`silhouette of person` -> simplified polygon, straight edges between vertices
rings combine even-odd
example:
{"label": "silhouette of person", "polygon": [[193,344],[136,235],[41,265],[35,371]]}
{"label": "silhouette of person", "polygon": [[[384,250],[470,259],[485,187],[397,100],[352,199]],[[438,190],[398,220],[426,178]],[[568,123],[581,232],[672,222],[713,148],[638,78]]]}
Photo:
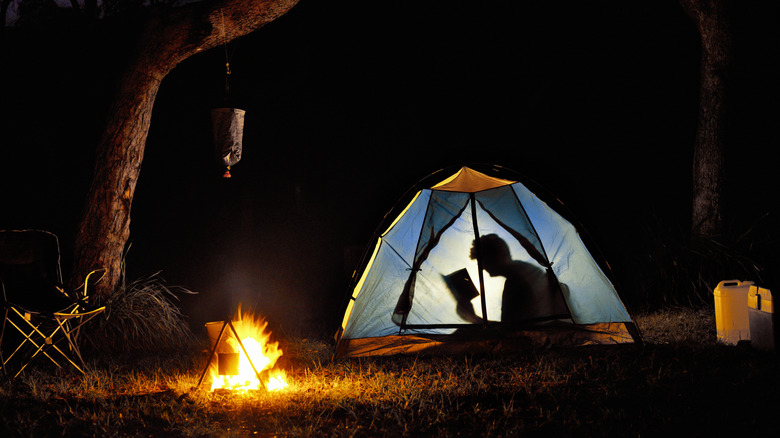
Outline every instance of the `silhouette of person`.
{"label": "silhouette of person", "polygon": [[470,259],[476,259],[478,250],[482,268],[492,277],[500,276],[505,277],[504,287],[502,296],[501,321],[504,327],[514,327],[533,319],[568,313],[567,309],[560,292],[544,268],[550,267],[517,260],[512,260],[509,248],[506,242],[496,234],[490,234],[479,237],[479,247],[477,251],[477,240],[473,242],[470,254]]}

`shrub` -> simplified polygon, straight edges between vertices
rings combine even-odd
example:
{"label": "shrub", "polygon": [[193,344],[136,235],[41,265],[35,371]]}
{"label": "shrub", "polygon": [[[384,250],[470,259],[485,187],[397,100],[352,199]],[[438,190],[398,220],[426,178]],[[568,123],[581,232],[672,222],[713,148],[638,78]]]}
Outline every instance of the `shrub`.
{"label": "shrub", "polygon": [[[138,279],[128,284],[122,283],[120,288],[97,304],[107,307],[105,311],[90,322],[83,334],[83,346],[96,352],[115,353],[140,352],[151,353],[179,349],[184,345],[195,342],[195,338],[189,328],[185,318],[173,301],[179,299],[172,289],[167,287],[159,272],[147,277]],[[177,287],[173,289],[185,293],[194,293],[183,288]]]}
{"label": "shrub", "polygon": [[761,235],[758,231],[760,222],[740,231],[734,226],[726,228],[731,231],[718,238],[694,238],[687,232],[667,226],[657,220],[654,224],[647,226],[644,235],[646,240],[644,250],[640,255],[638,266],[636,291],[640,307],[647,309],[679,305],[695,307],[712,304],[711,295],[716,285],[723,280],[751,280],[757,283],[761,281],[764,269],[758,260]]}

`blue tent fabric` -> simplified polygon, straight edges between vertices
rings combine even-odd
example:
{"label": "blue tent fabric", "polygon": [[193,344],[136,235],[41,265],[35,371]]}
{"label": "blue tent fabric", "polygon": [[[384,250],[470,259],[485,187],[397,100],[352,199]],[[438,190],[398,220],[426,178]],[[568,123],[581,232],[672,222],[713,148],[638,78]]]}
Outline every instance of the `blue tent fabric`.
{"label": "blue tent fabric", "polygon": [[[485,268],[488,254],[481,254],[474,240],[486,236],[505,242],[511,256],[512,266],[527,272],[523,287],[532,291],[534,302],[526,302],[522,319],[530,325],[546,321],[571,325],[632,324],[631,319],[612,284],[590,254],[573,225],[556,212],[519,182],[494,178],[465,167],[439,184],[421,190],[373,245],[373,253],[351,293],[350,302],[343,320],[340,343],[346,345],[351,340],[376,340],[378,346],[367,348],[375,354],[392,354],[405,335],[454,335],[472,326],[507,328],[508,324],[504,289],[519,282],[513,275],[489,275]],[[476,283],[480,295],[467,304],[474,307],[475,318],[464,317],[454,294],[446,282],[446,276],[463,268]],[[394,347],[382,353],[382,340],[390,337]],[[566,302],[563,315],[559,305],[549,304],[556,300]]]}

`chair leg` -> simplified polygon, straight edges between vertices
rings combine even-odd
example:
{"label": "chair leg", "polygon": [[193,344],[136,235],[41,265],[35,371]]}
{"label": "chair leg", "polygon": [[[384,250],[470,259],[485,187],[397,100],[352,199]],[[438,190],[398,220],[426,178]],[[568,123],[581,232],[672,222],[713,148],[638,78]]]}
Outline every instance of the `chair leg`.
{"label": "chair leg", "polygon": [[7,379],[8,376],[6,364],[6,361],[4,357],[2,349],[3,343],[3,339],[5,334],[5,330],[8,313],[8,309],[7,306],[4,310],[4,314],[3,319],[2,328],[0,328],[0,368],[2,368],[3,376]]}
{"label": "chair leg", "polygon": [[[7,357],[0,355],[0,361],[4,374],[8,375],[7,365],[17,354],[25,356],[21,359],[22,366],[12,378],[16,378],[38,355],[43,355],[59,368],[63,368],[63,364],[60,363],[63,359],[72,365],[80,374],[85,374],[84,370],[86,366],[75,337],[81,327],[104,310],[98,309],[81,314],[71,313],[55,313],[52,318],[47,315],[31,314],[12,307],[6,310],[6,316],[10,315],[7,311],[11,310],[16,317],[3,319],[3,332],[6,321],[24,337],[14,351]],[[30,348],[20,352],[29,343]],[[0,342],[4,333],[0,332]],[[63,345],[64,341],[67,345],[67,351]]]}
{"label": "chair leg", "polygon": [[57,322],[65,337],[69,345],[70,351],[75,354],[82,366],[85,367],[85,364],[81,355],[78,347],[75,341],[71,337],[69,329],[68,331],[69,321],[67,320],[61,320],[58,318],[56,318],[56,322]]}
{"label": "chair leg", "polygon": [[[48,344],[43,342],[38,348],[34,354],[33,353],[20,369],[14,376],[15,379],[34,359],[39,353],[44,355],[55,365],[62,370],[62,366],[45,350],[53,349],[58,352],[61,356],[77,370],[84,375],[85,373],[82,368],[72,360],[54,343]],[[32,339],[28,340],[34,345],[38,346]]]}
{"label": "chair leg", "polygon": [[[17,330],[24,337],[24,341],[19,345],[12,355],[5,359],[6,364],[27,342],[36,347],[36,351],[27,359],[19,370],[12,378],[16,378],[39,354],[43,354],[55,365],[59,368],[62,368],[59,362],[52,357],[48,351],[53,349],[77,370],[84,374],[83,368],[72,360],[56,345],[56,341],[47,344],[45,339],[52,339],[63,328],[59,323],[57,328],[48,336],[41,331],[39,327],[24,319],[33,331],[28,332],[22,329],[11,320],[8,320]],[[39,345],[32,337],[33,334],[37,334],[44,341]],[[67,337],[67,332],[63,331],[63,335],[69,342],[72,347],[72,341]],[[84,367],[80,354],[79,353],[78,357]],[[21,318],[22,315],[16,312]]]}
{"label": "chair leg", "polygon": [[[45,339],[41,332],[34,326],[28,322],[33,331],[27,332],[15,324],[13,320],[8,320],[12,326],[16,328],[19,333],[25,338],[17,347],[14,352],[5,359],[6,363],[12,359],[24,346],[28,342],[32,344],[37,350],[31,357],[30,359],[36,356],[42,350],[43,346],[39,346],[37,342],[31,337],[36,332]],[[44,351],[43,354],[45,355],[53,362],[59,367],[58,363]]]}
{"label": "chair leg", "polygon": [[[49,344],[45,342],[40,346],[39,351],[48,357],[56,365],[61,368],[58,362],[53,359],[45,350],[52,349],[56,350],[61,356],[84,375],[84,371],[57,346],[55,341],[53,341],[54,336],[61,330],[63,331],[63,336],[67,339],[71,346],[74,346],[68,335],[67,331],[63,330],[62,324],[57,319],[58,326],[48,337],[35,326],[35,330],[41,338],[53,340]],[[34,357],[39,353],[37,352],[31,357]],[[78,357],[80,361],[81,359],[80,353]],[[84,366],[83,361],[82,362],[82,366]]]}
{"label": "chair leg", "polygon": [[[80,352],[80,350],[76,336],[79,334],[81,327],[88,323],[88,322],[102,313],[103,309],[101,308],[74,317],[74,314],[55,314],[55,318],[68,342],[71,350],[76,356],[80,362],[82,367],[87,367]],[[77,323],[71,321],[71,319],[77,319]]]}
{"label": "chair leg", "polygon": [[[41,353],[45,356],[60,369],[63,367],[51,356],[45,350],[47,344],[45,342],[46,336],[39,330],[37,326],[30,325],[33,330],[28,333],[22,330],[12,321],[9,322],[23,335],[25,339],[8,359],[8,360],[20,350],[27,341],[36,347],[36,351],[26,360],[18,372],[13,376],[14,380],[26,367],[28,365]],[[34,333],[36,333],[44,339],[44,342],[40,345],[30,336]],[[67,357],[53,344],[49,344],[53,347],[62,355],[67,359]]]}

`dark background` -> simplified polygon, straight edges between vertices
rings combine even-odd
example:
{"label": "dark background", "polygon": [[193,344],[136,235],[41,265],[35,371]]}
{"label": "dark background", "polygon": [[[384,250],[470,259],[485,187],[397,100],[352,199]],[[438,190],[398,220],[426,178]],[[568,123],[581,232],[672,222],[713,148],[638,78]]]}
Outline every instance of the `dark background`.
{"label": "dark background", "polygon": [[[144,160],[134,200],[126,271],[129,281],[161,270],[167,282],[199,293],[182,297],[181,305],[196,331],[207,321],[223,319],[242,303],[286,331],[335,331],[351,272],[384,214],[420,179],[440,169],[471,163],[494,163],[515,170],[557,196],[588,230],[620,281],[624,300],[632,307],[638,259],[653,249],[644,239],[649,229],[687,230],[690,213],[691,160],[697,120],[700,51],[698,31],[676,1],[520,2],[475,3],[408,1],[302,1],[291,12],[264,28],[227,45],[232,103],[246,110],[243,157],[226,180],[214,160],[209,110],[224,103],[224,46],[186,60],[164,79],[156,102]],[[7,31],[2,44],[2,154],[0,158],[0,228],[44,228],[59,234],[63,250],[63,270],[69,275],[73,239],[91,174],[94,150],[115,81],[128,49],[130,22],[90,25],[51,19],[33,29]],[[778,147],[778,6],[773,2],[740,2],[734,5],[735,65],[731,81],[726,203],[729,233],[755,232],[768,288],[776,276],[777,187],[773,149]]]}

